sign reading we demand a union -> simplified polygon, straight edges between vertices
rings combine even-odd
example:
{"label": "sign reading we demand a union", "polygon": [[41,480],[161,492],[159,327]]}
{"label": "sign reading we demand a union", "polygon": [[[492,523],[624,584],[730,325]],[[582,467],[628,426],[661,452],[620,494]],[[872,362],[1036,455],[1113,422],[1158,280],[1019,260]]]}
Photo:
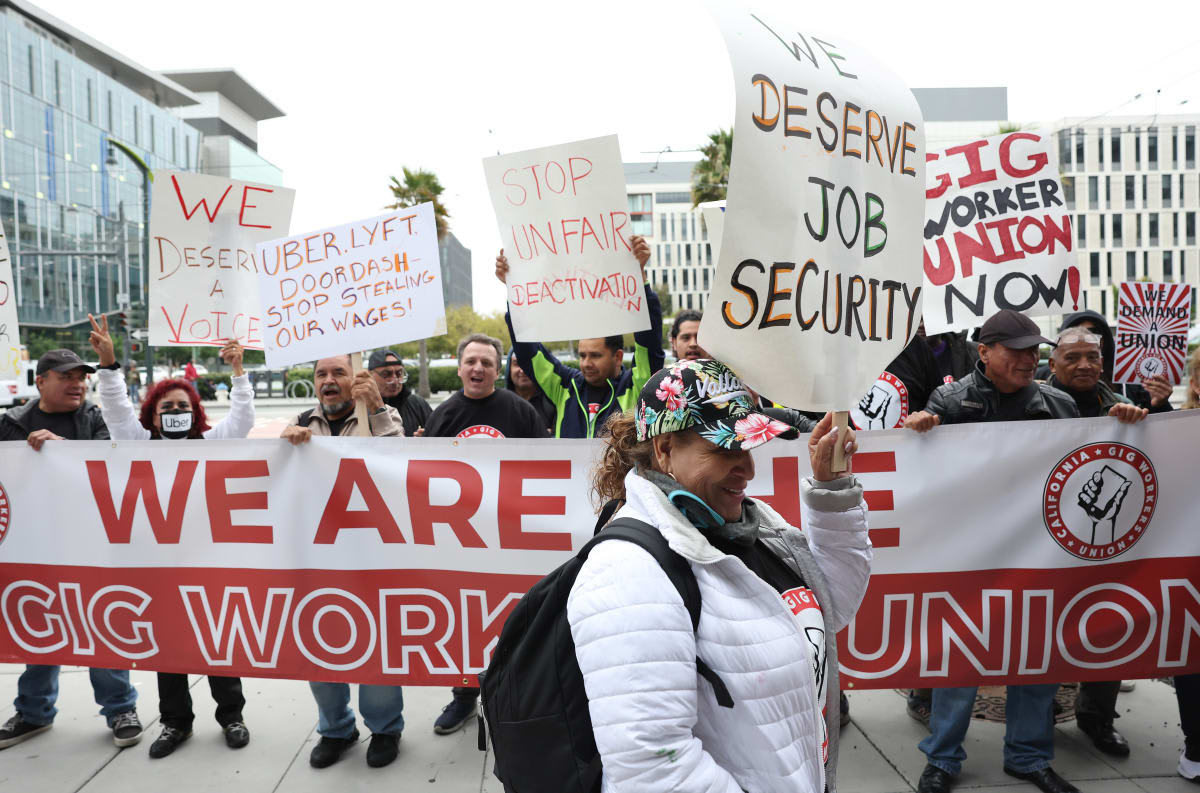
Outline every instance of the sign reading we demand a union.
{"label": "sign reading we demand a union", "polygon": [[284,366],[364,349],[428,338],[445,333],[445,318],[436,224],[431,202],[364,220],[259,244],[257,251],[261,264],[259,280],[267,365]]}
{"label": "sign reading we demand a union", "polygon": [[235,339],[250,349],[263,349],[263,331],[256,280],[261,265],[255,247],[259,242],[288,234],[295,191],[277,186],[249,183],[216,176],[170,171],[155,171],[150,223],[149,302],[149,344],[156,346],[219,346]]}
{"label": "sign reading we demand a union", "polygon": [[1182,382],[1187,351],[1191,312],[1192,287],[1187,284],[1128,282],[1120,284],[1113,383],[1140,383],[1147,378],[1162,375],[1174,386]]}
{"label": "sign reading we demand a union", "polygon": [[482,163],[510,269],[507,278],[508,301],[514,331],[519,341],[557,341],[641,331],[650,327],[640,268],[632,252],[632,230],[618,140],[615,135],[487,158]]}
{"label": "sign reading we demand a union", "polygon": [[731,364],[746,384],[773,401],[810,410],[844,410],[857,403],[888,363],[898,355],[919,327],[921,302],[920,233],[925,161],[923,122],[917,101],[900,79],[875,57],[838,35],[810,30],[801,11],[778,11],[765,0],[750,11],[735,4],[708,4],[724,35],[732,63],[736,92],[736,115],[730,177],[715,282],[700,330],[700,343],[715,357]]}
{"label": "sign reading we demand a union", "polygon": [[1071,217],[1066,208],[1053,137],[1045,131],[1018,131],[957,145],[928,155],[924,263],[925,279],[923,310],[926,332],[933,334],[976,327],[999,309],[1012,309],[1030,316],[1056,314],[1079,309],[1080,274],[1076,265]]}

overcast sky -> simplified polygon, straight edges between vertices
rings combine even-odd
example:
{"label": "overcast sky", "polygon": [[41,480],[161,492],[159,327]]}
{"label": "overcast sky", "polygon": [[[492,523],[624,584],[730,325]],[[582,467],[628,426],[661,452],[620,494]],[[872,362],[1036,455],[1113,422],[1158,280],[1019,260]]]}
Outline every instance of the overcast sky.
{"label": "overcast sky", "polygon": [[[293,234],[378,214],[390,199],[387,178],[405,166],[433,170],[442,180],[453,233],[474,253],[474,303],[482,312],[503,308],[504,292],[491,273],[500,240],[482,174],[482,157],[616,132],[626,161],[653,160],[660,149],[693,149],[711,130],[733,123],[733,83],[723,41],[698,1],[680,0],[437,2],[211,0],[188,4],[166,0],[35,0],[46,10],[151,70],[232,67],[288,115],[260,124],[260,153],[283,170],[285,184],[297,190]],[[852,39],[891,66],[911,86],[1008,86],[1010,118],[1020,122],[1070,116],[1200,113],[1200,16],[1194,0],[1147,0],[1112,11],[1099,6],[1018,0],[1001,3],[927,2],[907,5],[862,0],[837,4],[795,3],[797,25],[830,40]],[[1140,92],[1144,99],[1121,106]]]}

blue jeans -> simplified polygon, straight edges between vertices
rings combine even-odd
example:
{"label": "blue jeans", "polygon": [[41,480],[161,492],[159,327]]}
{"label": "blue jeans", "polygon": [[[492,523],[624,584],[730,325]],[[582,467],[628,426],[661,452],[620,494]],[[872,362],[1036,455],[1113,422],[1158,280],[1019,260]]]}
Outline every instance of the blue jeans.
{"label": "blue jeans", "polygon": [[[1006,729],[1003,756],[1005,767],[1018,772],[1027,773],[1048,767],[1052,761],[1054,732],[1053,703],[1058,684],[1012,685],[1007,687],[1006,712]],[[971,721],[977,688],[973,687],[933,688],[930,735],[920,742],[919,749],[927,755],[929,763],[952,775],[958,775],[967,756],[962,744]]]}
{"label": "blue jeans", "polygon": [[[374,734],[400,735],[404,727],[402,686],[359,684],[359,705],[365,726]],[[319,712],[318,733],[323,737],[348,738],[353,734],[355,727],[355,712],[349,707],[350,697],[350,685],[345,683],[309,682]]]}
{"label": "blue jeans", "polygon": [[[18,680],[18,694],[14,702],[14,707],[24,720],[33,724],[43,725],[52,723],[57,713],[56,704],[60,666],[28,665]],[[91,668],[89,674],[96,702],[111,728],[115,715],[136,709],[137,691],[130,685],[129,671]]]}

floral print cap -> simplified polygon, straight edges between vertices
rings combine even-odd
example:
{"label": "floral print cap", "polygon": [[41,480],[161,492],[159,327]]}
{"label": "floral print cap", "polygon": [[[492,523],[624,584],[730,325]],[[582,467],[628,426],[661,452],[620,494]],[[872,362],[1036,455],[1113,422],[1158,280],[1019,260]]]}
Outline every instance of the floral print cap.
{"label": "floral print cap", "polygon": [[718,360],[681,360],[655,374],[642,389],[636,409],[637,438],[642,441],[663,433],[691,429],[720,448],[735,450],[749,450],[790,431],[788,425],[755,410],[751,394],[733,372]]}

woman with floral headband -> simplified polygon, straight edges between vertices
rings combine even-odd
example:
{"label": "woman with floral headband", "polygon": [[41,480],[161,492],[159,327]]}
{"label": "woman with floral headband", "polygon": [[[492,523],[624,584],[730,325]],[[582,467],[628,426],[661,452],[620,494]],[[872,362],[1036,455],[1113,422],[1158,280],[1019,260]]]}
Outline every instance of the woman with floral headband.
{"label": "woman with floral headband", "polygon": [[[679,593],[648,552],[628,541],[595,545],[574,582],[567,611],[602,765],[602,791],[834,791],[839,713],[835,633],[852,620],[867,585],[872,555],[862,489],[854,477],[830,471],[838,435],[829,414],[813,429],[808,446],[813,475],[801,483],[803,534],[763,502],[745,495],[756,468],[749,450],[794,430],[756,410],[751,396],[734,373],[716,360],[681,361],[657,373],[640,392],[635,414],[613,417],[593,483],[598,496],[625,502],[616,515],[651,524],[689,564],[700,593],[701,617],[695,629]],[[847,456],[857,449],[852,431],[844,440]]]}

